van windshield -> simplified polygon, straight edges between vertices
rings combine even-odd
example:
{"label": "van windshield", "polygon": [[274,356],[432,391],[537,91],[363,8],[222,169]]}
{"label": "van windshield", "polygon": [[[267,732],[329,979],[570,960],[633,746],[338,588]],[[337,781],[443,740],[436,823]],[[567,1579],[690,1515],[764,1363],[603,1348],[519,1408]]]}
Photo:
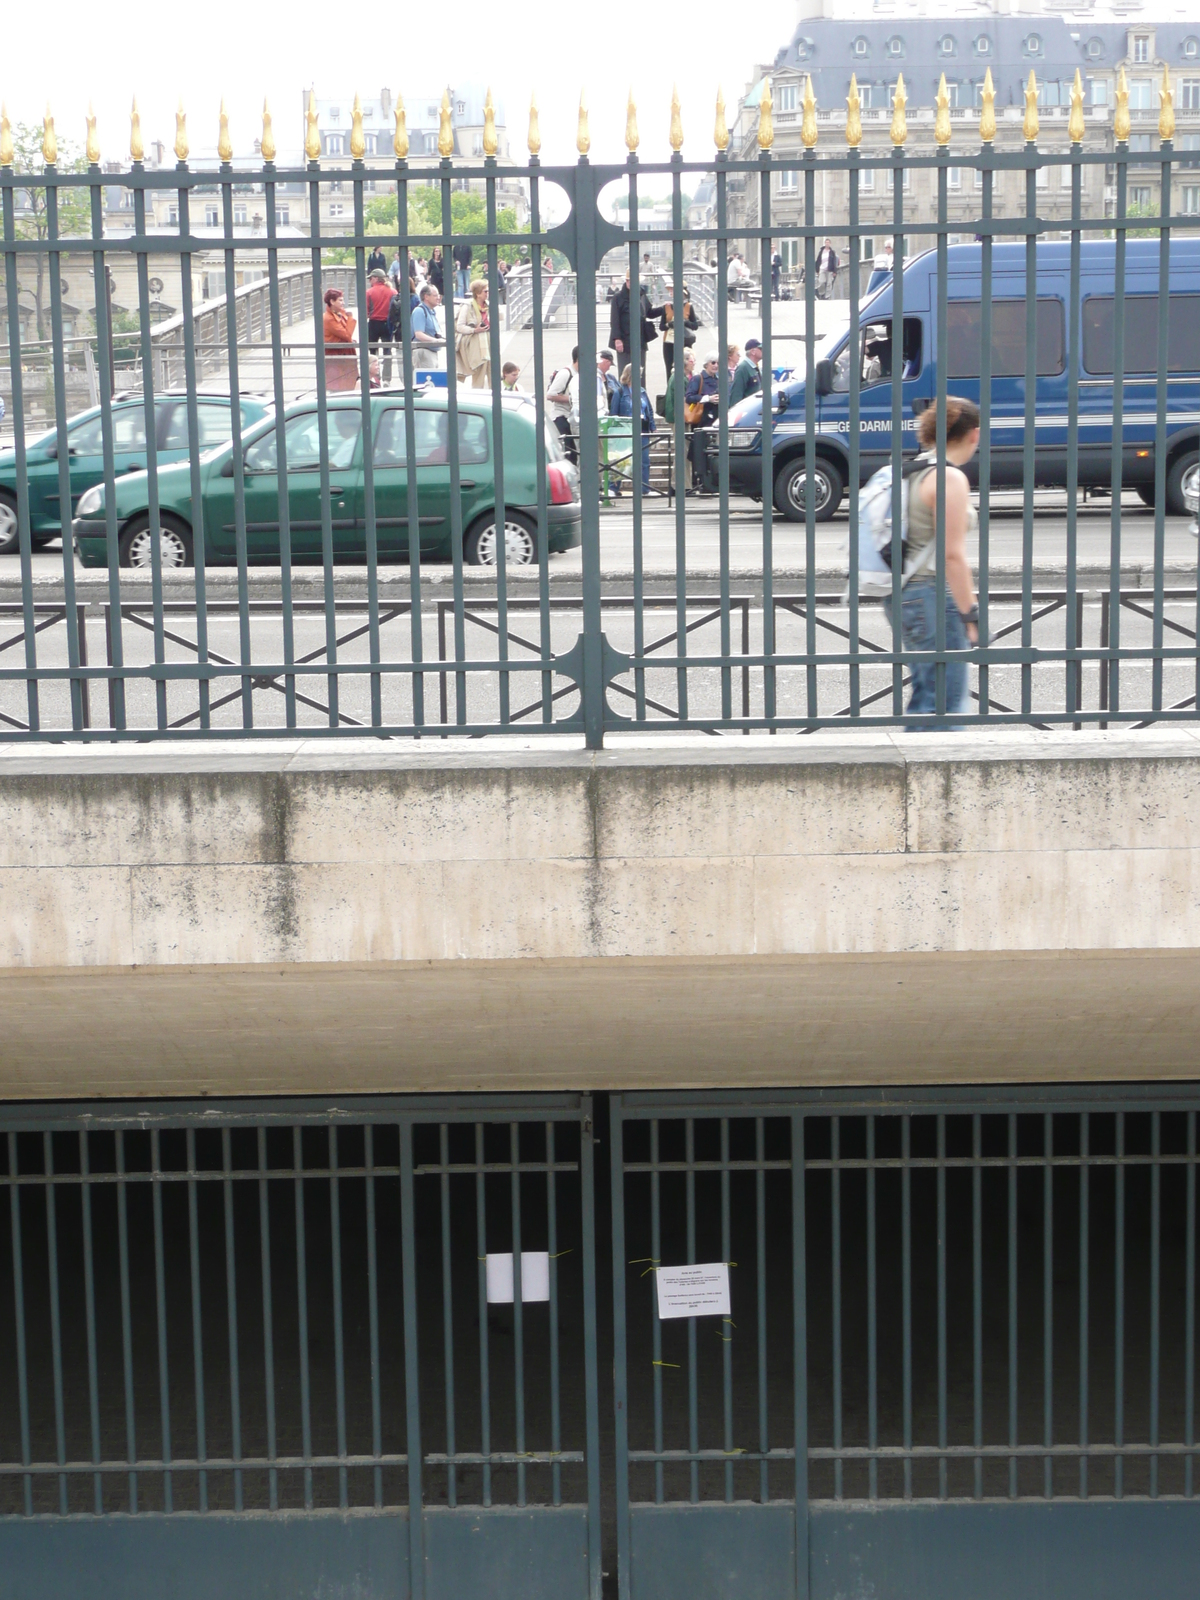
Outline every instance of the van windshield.
{"label": "van windshield", "polygon": [[[864,324],[860,332],[860,384],[863,389],[891,380],[893,369],[892,320]],[[922,367],[922,326],[920,318],[906,317],[904,323],[903,378],[907,380],[918,376]],[[832,387],[834,392],[848,392],[852,348],[847,344],[835,361]]]}

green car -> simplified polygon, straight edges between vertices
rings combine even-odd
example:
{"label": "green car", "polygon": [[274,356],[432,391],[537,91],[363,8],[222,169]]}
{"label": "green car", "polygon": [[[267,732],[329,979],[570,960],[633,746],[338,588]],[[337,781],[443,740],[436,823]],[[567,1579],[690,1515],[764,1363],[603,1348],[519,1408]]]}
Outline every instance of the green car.
{"label": "green car", "polygon": [[[511,565],[537,561],[537,473],[544,464],[547,478],[549,550],[569,549],[581,541],[577,469],[563,455],[559,434],[547,426],[539,441],[535,407],[527,396],[503,400],[506,558]],[[206,454],[200,462],[202,518],[192,508],[189,463],[168,466],[158,472],[163,568],[193,565],[194,538],[202,526],[206,563],[236,561],[234,461],[232,444]],[[361,397],[349,395],[329,398],[325,414],[334,560],[361,560],[366,548]],[[460,496],[466,562],[494,566],[497,551],[491,395],[458,399]],[[430,385],[413,398],[415,480],[422,555],[449,557],[451,550],[451,484],[447,396]],[[409,551],[406,395],[397,391],[373,394],[370,409],[377,550],[381,557],[402,557]],[[320,413],[313,400],[289,406],[284,419],[290,544],[295,559],[319,559],[322,550]],[[249,561],[278,565],[280,554],[280,513],[276,423],[273,417],[246,432],[243,441],[245,525]],[[149,566],[152,556],[147,474],[141,471],[118,481],[116,507],[122,565]],[[81,499],[73,526],[76,550],[84,566],[107,565],[104,489],[100,484]]]}
{"label": "green car", "polygon": [[[60,535],[58,430],[52,429],[27,443],[26,461],[32,543],[36,546]],[[104,470],[101,410],[97,406],[71,418],[67,424],[72,509],[73,513],[87,490],[103,482]],[[122,399],[112,404],[114,466],[117,476],[144,471],[147,465],[146,412],[142,399]],[[155,398],[157,462],[161,465],[187,460],[189,448],[187,396],[169,394]],[[18,549],[16,455],[12,449],[0,452],[0,554]],[[230,397],[204,394],[197,396],[199,448],[202,452],[229,441],[231,432]],[[267,416],[272,408],[267,402],[244,396],[240,406],[243,430]]]}

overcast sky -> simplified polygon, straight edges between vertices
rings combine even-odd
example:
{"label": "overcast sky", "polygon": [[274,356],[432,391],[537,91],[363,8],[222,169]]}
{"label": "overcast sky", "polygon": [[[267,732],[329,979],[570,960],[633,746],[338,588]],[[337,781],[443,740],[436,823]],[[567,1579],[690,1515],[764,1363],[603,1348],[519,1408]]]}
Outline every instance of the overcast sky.
{"label": "overcast sky", "polygon": [[145,136],[173,144],[175,104],[182,95],[193,152],[215,146],[220,98],[226,96],[236,148],[245,151],[259,131],[263,96],[269,97],[280,151],[299,149],[301,92],[313,83],[321,94],[376,93],[382,86],[420,97],[453,81],[490,86],[506,106],[514,157],[523,154],[530,90],[538,95],[545,161],[573,159],[579,90],[588,93],[593,160],[623,159],[626,98],[632,85],[639,110],[643,160],[667,159],[671,82],[680,84],[686,157],[697,159],[711,152],[716,92],[723,85],[731,115],[755,60],[771,59],[794,30],[795,7],[789,0],[749,6],[732,0],[694,0],[673,10],[625,4],[591,5],[460,0],[453,4],[316,5],[307,0],[273,5],[217,0],[138,7],[60,0],[51,8],[25,0],[9,0],[0,32],[0,92],[14,121],[37,121],[50,100],[59,136],[82,140],[87,100],[94,100],[104,159],[127,155],[130,98],[137,93]]}

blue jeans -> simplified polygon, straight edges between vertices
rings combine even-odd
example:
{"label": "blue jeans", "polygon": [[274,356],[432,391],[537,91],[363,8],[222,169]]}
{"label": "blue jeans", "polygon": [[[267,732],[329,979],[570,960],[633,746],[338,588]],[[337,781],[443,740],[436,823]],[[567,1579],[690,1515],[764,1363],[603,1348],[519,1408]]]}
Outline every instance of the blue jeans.
{"label": "blue jeans", "polygon": [[[902,597],[902,637],[904,648],[913,651],[932,651],[936,649],[937,585],[932,579],[916,577],[905,586]],[[947,714],[961,714],[969,708],[967,659],[965,653],[971,648],[961,614],[952,595],[947,591],[945,598],[945,635],[947,652],[964,652],[961,658],[947,660],[945,668]],[[936,662],[913,662],[911,669],[911,695],[906,709],[908,713],[934,713],[936,709]],[[892,616],[890,598],[884,598],[884,609],[889,621]],[[910,723],[905,726],[914,731],[930,724]]]}
{"label": "blue jeans", "polygon": [[469,269],[460,267],[456,272],[457,297],[463,299],[467,298],[469,283]]}

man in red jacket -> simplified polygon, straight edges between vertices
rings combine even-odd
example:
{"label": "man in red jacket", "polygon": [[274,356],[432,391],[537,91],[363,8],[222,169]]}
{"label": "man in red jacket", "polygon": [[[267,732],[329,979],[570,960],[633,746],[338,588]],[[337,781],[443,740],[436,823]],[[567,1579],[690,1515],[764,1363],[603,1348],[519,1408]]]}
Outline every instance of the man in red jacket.
{"label": "man in red jacket", "polygon": [[368,335],[369,347],[373,355],[377,353],[376,346],[383,345],[383,383],[386,387],[391,382],[392,349],[389,339],[388,319],[393,293],[384,270],[376,268],[370,272],[367,290]]}

